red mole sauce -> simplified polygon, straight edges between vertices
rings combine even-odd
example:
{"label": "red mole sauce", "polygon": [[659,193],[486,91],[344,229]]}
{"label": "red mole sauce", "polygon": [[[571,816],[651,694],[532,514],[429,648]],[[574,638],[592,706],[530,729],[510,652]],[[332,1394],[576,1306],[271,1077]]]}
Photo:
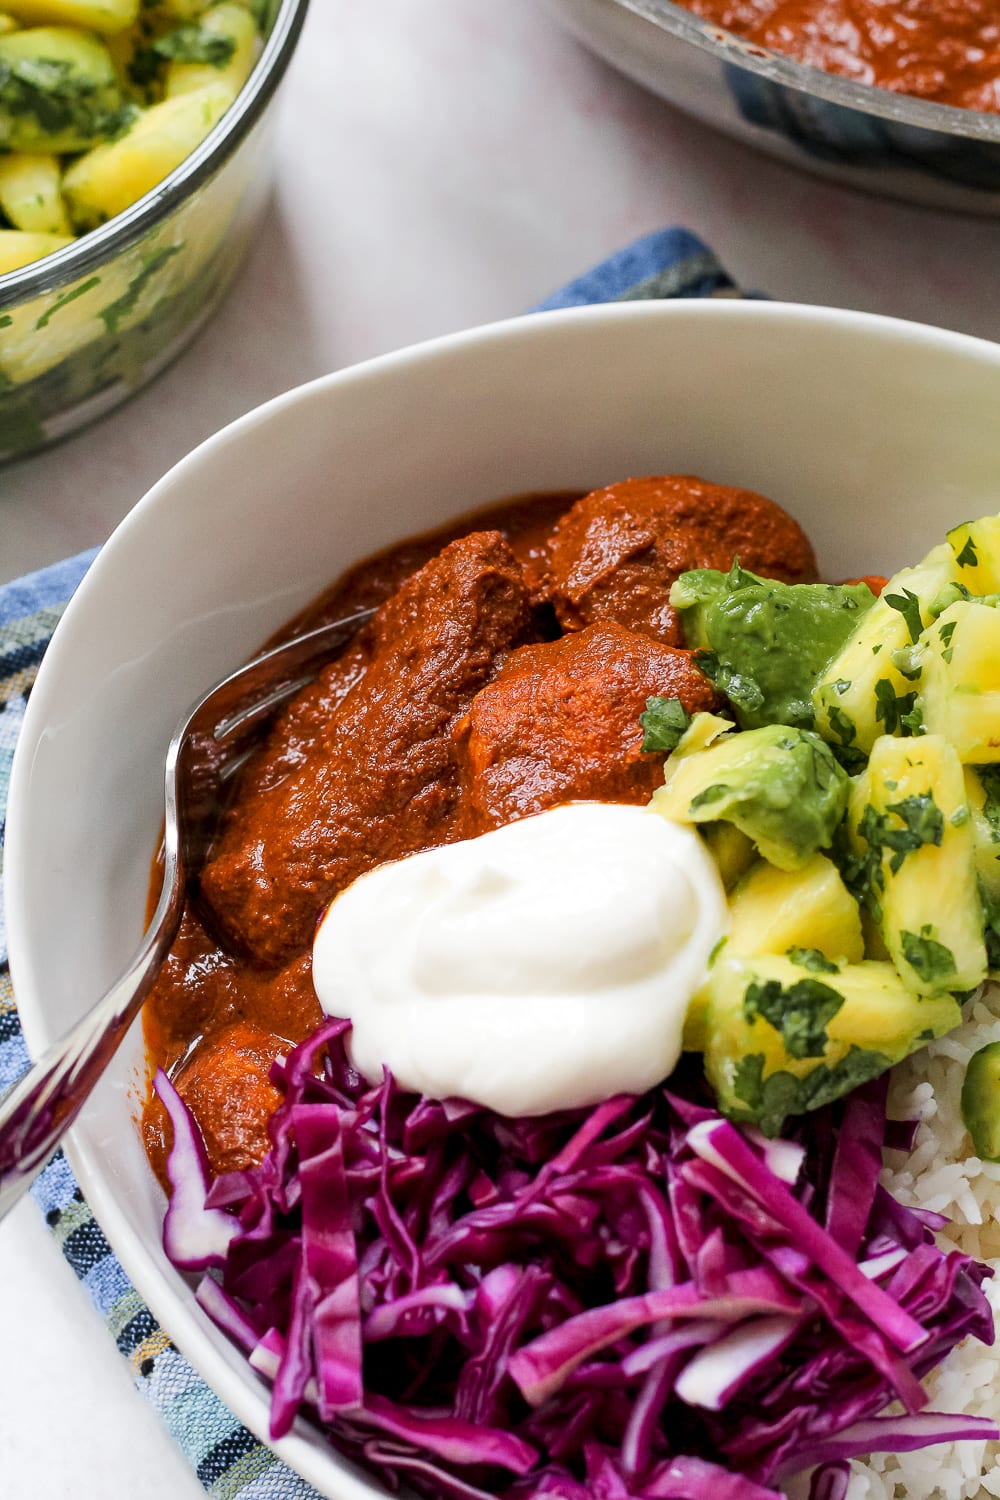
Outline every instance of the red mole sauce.
{"label": "red mole sauce", "polygon": [[925,100],[983,111],[1000,112],[1000,5],[997,0],[679,0],[685,8],[747,40],[823,70]]}
{"label": "red mole sauce", "polygon": [[[675,476],[625,481],[584,497],[561,493],[511,500],[431,534],[404,542],[352,568],[280,633],[286,636],[371,605],[378,611],[348,647],[284,708],[258,752],[243,771],[202,877],[198,906],[189,901],[178,936],[144,1009],[148,1062],[168,1070],[199,1123],[214,1173],[239,1169],[260,1160],[268,1148],[267,1121],[279,1098],[268,1076],[272,1061],[314,1030],[322,1016],[311,984],[311,947],[316,924],[332,897],[364,871],[405,854],[465,838],[574,798],[644,804],[662,777],[662,753],[643,753],[639,715],[650,696],[678,697],[690,713],[716,706],[715,694],[682,645],[668,590],[679,573],[691,567],[729,568],[735,556],[752,571],[796,583],[817,577],[812,549],[797,524],[777,506],[755,493]],[[166,1124],[155,1096],[146,1105],[142,1129],[152,1164],[162,1178]]]}

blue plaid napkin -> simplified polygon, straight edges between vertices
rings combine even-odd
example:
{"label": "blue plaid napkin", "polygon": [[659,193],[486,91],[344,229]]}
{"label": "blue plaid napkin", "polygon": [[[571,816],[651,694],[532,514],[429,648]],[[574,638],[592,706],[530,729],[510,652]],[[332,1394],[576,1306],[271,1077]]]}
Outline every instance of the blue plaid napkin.
{"label": "blue plaid napkin", "polygon": [[[136,1386],[159,1412],[209,1494],[219,1500],[320,1500],[317,1494],[242,1426],[178,1352],[129,1283],[78,1188],[64,1155],[59,1151],[31,1189],[51,1231],[130,1365]],[[0,879],[2,875],[2,841],[10,766],[27,699],[37,668],[61,613],[96,553],[96,548],[0,588]],[[539,305],[540,310],[628,300],[741,295],[710,250],[687,230],[675,228],[653,233],[602,262]],[[6,942],[0,902],[0,1096],[29,1065],[6,964]]]}

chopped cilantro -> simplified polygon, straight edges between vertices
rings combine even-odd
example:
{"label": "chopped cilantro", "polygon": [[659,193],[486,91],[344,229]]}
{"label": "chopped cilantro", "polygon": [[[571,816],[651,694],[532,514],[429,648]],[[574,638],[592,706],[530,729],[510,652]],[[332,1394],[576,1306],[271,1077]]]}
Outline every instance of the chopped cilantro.
{"label": "chopped cilantro", "polygon": [[788,950],[787,956],[792,962],[813,972],[836,974],[840,972],[839,966],[834,962],[828,959],[819,949],[794,947]]}
{"label": "chopped cilantro", "polygon": [[101,276],[95,275],[82,282],[59,298],[39,317],[35,324],[36,330],[44,329],[56,313],[96,286],[100,285]]}
{"label": "chopped cilantro", "polygon": [[[943,816],[930,791],[909,796],[896,803],[887,805],[887,812],[896,815],[904,825],[902,830],[888,830],[883,836],[883,844],[895,851],[903,854],[927,844],[941,846],[944,826]],[[892,865],[894,872],[900,867],[896,864]]]}
{"label": "chopped cilantro", "polygon": [[956,557],[956,564],[962,568],[976,568],[978,564],[977,550],[970,534],[966,540],[964,545]]}
{"label": "chopped cilantro", "polygon": [[841,1008],[844,1002],[841,994],[819,980],[804,978],[787,987],[776,980],[752,983],[746,991],[743,1002],[744,1015],[750,1022],[760,1015],[779,1032],[788,1055],[797,1059],[822,1057],[828,1042],[826,1024]]}
{"label": "chopped cilantro", "polygon": [[941,846],[945,820],[931,793],[927,792],[907,797],[887,807],[886,813],[879,813],[871,803],[866,805],[858,824],[858,832],[865,845],[863,853],[851,849],[845,835],[835,843],[835,852],[845,884],[858,901],[865,904],[876,921],[881,921],[880,895],[886,885],[882,863],[884,852],[889,851],[889,869],[894,874],[898,873],[907,855],[926,845]]}
{"label": "chopped cilantro", "polygon": [[679,698],[656,696],[647,698],[645,711],[639,714],[639,722],[645,732],[641,748],[642,753],[661,751],[670,752],[674,750],[691,722],[690,717]]}
{"label": "chopped cilantro", "polygon": [[116,135],[132,116],[132,108],[114,101],[114,91],[105,79],[95,80],[75,70],[66,58],[25,57],[0,59],[0,111],[7,116],[31,116],[44,134],[55,137],[71,133],[82,142],[95,141]]}
{"label": "chopped cilantro", "polygon": [[181,249],[181,245],[165,245],[154,252],[132,279],[122,296],[102,309],[100,315],[109,333],[117,333],[122,322],[134,309],[142,292],[154,274],[174,255]]}
{"label": "chopped cilantro", "polygon": [[208,64],[221,69],[232,59],[236,45],[234,38],[213,33],[199,23],[181,25],[142,48],[136,50],[129,65],[129,74],[133,83],[142,88],[156,79],[164,62],[173,60],[184,63]]}
{"label": "chopped cilantro", "polygon": [[886,603],[902,615],[907,626],[911,641],[915,644],[922,632],[923,626],[919,599],[911,591],[904,588],[901,594],[883,594],[882,597]]}
{"label": "chopped cilantro", "polygon": [[743,1056],[737,1065],[733,1081],[733,1094],[745,1106],[745,1110],[729,1111],[734,1119],[755,1122],[766,1136],[779,1136],[787,1115],[800,1114],[822,1107],[885,1072],[890,1066],[889,1058],[877,1052],[853,1047],[840,1062],[832,1066],[821,1063],[801,1079],[786,1071],[777,1071],[764,1078],[765,1058],[759,1053]]}
{"label": "chopped cilantro", "polygon": [[[922,708],[919,702],[915,701],[907,711],[901,711],[899,720],[901,735],[914,737],[922,735],[926,732],[925,728]],[[906,698],[915,698],[916,694],[909,694]],[[901,710],[904,700],[900,700]]]}
{"label": "chopped cilantro", "polygon": [[863,770],[866,764],[866,757],[861,750],[844,744],[831,744],[830,749],[838,763],[849,775],[854,776]]}
{"label": "chopped cilantro", "polygon": [[953,620],[942,625],[938,633],[943,645],[942,657],[945,662],[950,664],[954,649],[950,644],[955,631],[957,622]]}
{"label": "chopped cilantro", "polygon": [[890,679],[884,678],[877,681],[875,685],[876,709],[876,722],[883,724],[885,734],[895,734],[900,728],[904,718],[912,713],[916,702],[916,691],[897,696]]}
{"label": "chopped cilantro", "polygon": [[748,674],[739,672],[729,665],[721,662],[717,654],[711,651],[697,651],[694,660],[700,670],[729,701],[744,712],[752,714],[761,709],[765,701],[764,693],[758,683]]}
{"label": "chopped cilantro", "polygon": [[928,983],[943,982],[955,975],[955,963],[952,951],[931,936],[933,929],[930,924],[924,924],[919,935],[903,930],[900,934],[903,956],[919,978]]}
{"label": "chopped cilantro", "polygon": [[849,717],[837,705],[829,706],[828,713],[831,728],[844,746],[851,746],[856,738],[857,731],[856,727]]}

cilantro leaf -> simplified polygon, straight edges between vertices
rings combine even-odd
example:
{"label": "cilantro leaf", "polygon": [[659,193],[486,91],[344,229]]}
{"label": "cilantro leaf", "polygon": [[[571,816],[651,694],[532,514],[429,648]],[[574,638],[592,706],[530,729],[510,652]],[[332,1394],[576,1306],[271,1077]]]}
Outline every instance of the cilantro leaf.
{"label": "cilantro leaf", "polygon": [[733,1094],[745,1109],[724,1109],[734,1120],[755,1122],[766,1136],[774,1137],[780,1134],[787,1116],[805,1113],[830,1103],[885,1072],[891,1066],[889,1058],[879,1052],[853,1047],[840,1062],[830,1067],[823,1062],[801,1079],[786,1071],[778,1071],[764,1077],[765,1058],[759,1053],[743,1056],[737,1065],[733,1079]]}
{"label": "cilantro leaf", "polygon": [[711,651],[697,651],[694,658],[696,664],[709,681],[738,708],[749,714],[754,714],[764,705],[765,695],[759,684],[747,672],[741,672],[721,661],[716,653]]}
{"label": "cilantro leaf", "polygon": [[646,710],[639,715],[639,722],[645,732],[641,748],[642,753],[673,752],[692,720],[678,697],[653,696],[646,699]]}
{"label": "cilantro leaf", "polygon": [[907,797],[888,805],[884,814],[879,813],[869,802],[859,822],[859,832],[871,849],[880,857],[883,850],[891,850],[890,867],[893,874],[898,873],[907,854],[927,845],[941,846],[945,820],[930,791]]}
{"label": "cilantro leaf", "polygon": [[118,332],[121,324],[134,310],[145,287],[160,268],[183,247],[179,244],[169,244],[160,247],[152,253],[129,283],[125,291],[119,298],[105,306],[99,314],[108,332],[114,334]]}
{"label": "cilantro leaf", "polygon": [[909,796],[896,803],[887,805],[887,812],[896,815],[904,825],[902,830],[886,830],[883,840],[887,847],[905,853],[925,845],[941,846],[944,828],[944,817],[930,791]]}
{"label": "cilantro leaf", "polygon": [[875,685],[876,709],[876,722],[883,724],[885,734],[895,734],[900,727],[904,717],[912,713],[916,702],[916,690],[902,695],[897,695],[890,679],[879,679]]}
{"label": "cilantro leaf", "polygon": [[954,957],[952,951],[931,936],[933,929],[931,925],[925,923],[919,935],[904,930],[900,933],[903,956],[917,975],[927,983],[944,982],[956,973]]}
{"label": "cilantro leaf", "polygon": [[52,137],[72,133],[82,141],[95,141],[117,135],[135,113],[131,106],[122,104],[116,88],[104,80],[95,80],[74,69],[66,58],[25,57],[0,59],[0,110],[11,116],[32,116],[41,131]]}
{"label": "cilantro leaf", "polygon": [[904,588],[901,594],[882,594],[885,603],[902,614],[910,636],[911,642],[915,643],[923,631],[923,626],[919,599],[911,591]]}
{"label": "cilantro leaf", "polygon": [[750,1022],[760,1015],[779,1032],[788,1055],[797,1059],[823,1056],[828,1041],[826,1024],[841,1008],[844,1002],[842,994],[818,980],[804,978],[785,988],[777,979],[751,983],[746,992],[743,1001],[744,1015]]}
{"label": "cilantro leaf", "polygon": [[857,732],[856,727],[851,719],[837,705],[833,705],[827,710],[831,728],[844,746],[851,746],[856,738]]}
{"label": "cilantro leaf", "polygon": [[840,972],[839,966],[827,958],[820,950],[810,948],[794,947],[788,950],[787,956],[790,961],[815,973],[823,973],[836,974]]}
{"label": "cilantro leaf", "polygon": [[978,568],[978,557],[975,545],[970,534],[966,540],[961,550],[956,557],[956,564],[962,568]]}

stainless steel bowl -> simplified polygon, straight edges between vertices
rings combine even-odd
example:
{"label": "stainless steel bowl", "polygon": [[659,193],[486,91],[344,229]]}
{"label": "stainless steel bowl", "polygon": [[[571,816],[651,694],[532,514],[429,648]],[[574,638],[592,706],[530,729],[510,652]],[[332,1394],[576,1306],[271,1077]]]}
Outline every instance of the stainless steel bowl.
{"label": "stainless steel bowl", "polygon": [[784,161],[864,191],[926,205],[990,216],[1000,215],[1000,116],[935,104],[826,73],[752,44],[704,21],[669,0],[545,0],[551,10],[580,40],[616,67],[695,118]]}
{"label": "stainless steel bowl", "polygon": [[194,337],[224,295],[245,253],[266,198],[270,116],[267,108],[293,54],[309,0],[273,0],[272,21],[259,59],[237,99],[194,153],[152,190],[111,220],[54,254],[0,277],[0,463],[41,448],[110,410],[149,381]]}

